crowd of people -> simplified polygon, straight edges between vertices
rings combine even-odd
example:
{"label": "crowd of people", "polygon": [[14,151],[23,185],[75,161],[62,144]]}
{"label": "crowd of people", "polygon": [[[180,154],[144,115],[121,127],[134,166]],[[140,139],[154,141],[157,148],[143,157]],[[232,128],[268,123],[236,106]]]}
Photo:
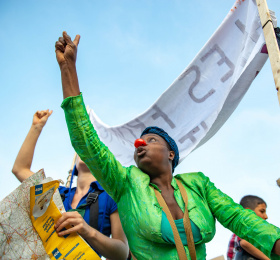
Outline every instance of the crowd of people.
{"label": "crowd of people", "polygon": [[[266,208],[267,204],[261,198],[254,196],[245,196],[238,205],[229,196],[217,189],[207,176],[200,172],[173,174],[179,161],[179,151],[176,143],[166,131],[156,126],[147,127],[136,141],[135,146],[134,158],[136,166],[125,167],[121,165],[107,147],[100,140],[88,116],[79,86],[76,68],[77,49],[80,38],[78,34],[73,41],[64,31],[63,36],[59,38],[55,45],[56,56],[61,72],[63,95],[62,107],[64,111],[69,133],[73,147],[78,155],[72,176],[77,176],[77,187],[58,187],[60,192],[66,212],[55,224],[55,228],[60,237],[77,231],[99,255],[109,259],[199,259],[206,259],[206,250],[205,243],[209,242],[214,236],[216,219],[225,227],[229,229],[234,233],[230,241],[227,255],[228,259],[269,259],[280,256],[280,229],[267,222]],[[30,169],[36,144],[41,132],[53,111],[44,110],[35,112],[30,130],[18,154],[12,171],[21,182],[33,174]],[[69,225],[73,227],[69,229],[63,229]]]}

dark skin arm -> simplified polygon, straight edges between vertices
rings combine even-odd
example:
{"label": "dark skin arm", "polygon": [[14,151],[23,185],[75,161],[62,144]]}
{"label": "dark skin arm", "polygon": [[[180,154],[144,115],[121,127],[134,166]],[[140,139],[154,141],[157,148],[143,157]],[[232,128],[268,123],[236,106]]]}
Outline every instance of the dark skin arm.
{"label": "dark skin arm", "polygon": [[[126,259],[128,255],[128,248],[127,241],[120,222],[118,212],[116,211],[110,215],[112,238],[110,238],[89,226],[84,220],[78,212],[65,212],[55,225],[56,230],[59,234],[61,236],[75,232],[77,232],[84,238],[97,250],[105,256],[111,259]],[[76,67],[77,48],[80,38],[77,34],[73,42],[66,32],[63,32],[63,37],[59,38],[55,45],[56,56],[61,72],[63,95],[64,99],[71,96],[76,96],[80,95],[80,92]],[[67,225],[74,226],[66,231],[60,231]]]}
{"label": "dark skin arm", "polygon": [[275,253],[276,255],[280,255],[280,239],[279,239],[275,242],[272,252]]}
{"label": "dark skin arm", "polygon": [[76,96],[80,94],[80,92],[77,73],[76,69],[77,47],[80,39],[80,35],[76,35],[76,36],[73,42],[64,30],[63,35],[64,36],[59,38],[55,45],[56,56],[59,66],[60,66],[64,99],[70,96]]}
{"label": "dark skin arm", "polygon": [[[63,35],[64,36],[59,38],[55,45],[56,55],[57,60],[60,67],[62,80],[63,94],[64,99],[70,96],[76,96],[80,94],[78,79],[76,68],[77,49],[80,39],[80,35],[76,35],[75,39],[72,41],[64,30]],[[172,214],[175,219],[181,218],[183,217],[183,213],[179,207],[175,199],[174,195],[174,191],[169,182],[169,189],[165,187],[162,189],[163,193],[162,194]]]}

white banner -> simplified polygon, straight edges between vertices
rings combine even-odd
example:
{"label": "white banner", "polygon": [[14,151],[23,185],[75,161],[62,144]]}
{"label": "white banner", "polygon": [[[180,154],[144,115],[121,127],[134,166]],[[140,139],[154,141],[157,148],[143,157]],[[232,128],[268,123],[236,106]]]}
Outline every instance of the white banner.
{"label": "white banner", "polygon": [[134,142],[147,126],[157,126],[163,128],[176,142],[179,148],[181,161],[193,150],[203,144],[213,136],[227,120],[239,103],[257,74],[267,60],[268,55],[262,52],[265,42],[255,0],[246,0],[244,1],[237,1],[220,26],[191,63],[173,83],[147,111],[125,124],[114,127],[110,127],[102,122],[95,114],[91,108],[89,112],[91,120],[100,138],[109,148],[116,157],[125,167],[133,164]]}

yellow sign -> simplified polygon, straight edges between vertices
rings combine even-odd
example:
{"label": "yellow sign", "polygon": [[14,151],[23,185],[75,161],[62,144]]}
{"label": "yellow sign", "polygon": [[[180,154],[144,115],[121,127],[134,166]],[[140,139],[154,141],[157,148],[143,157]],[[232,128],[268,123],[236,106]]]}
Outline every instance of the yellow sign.
{"label": "yellow sign", "polygon": [[30,188],[30,217],[33,225],[40,237],[42,241],[46,251],[50,258],[54,260],[62,259],[81,260],[91,259],[96,260],[100,260],[100,258],[90,246],[77,233],[73,233],[60,237],[58,235],[55,229],[54,230],[54,225],[59,218],[61,217],[61,213],[53,201],[52,197],[55,191],[59,186],[59,181],[52,181],[47,183],[37,185]]}

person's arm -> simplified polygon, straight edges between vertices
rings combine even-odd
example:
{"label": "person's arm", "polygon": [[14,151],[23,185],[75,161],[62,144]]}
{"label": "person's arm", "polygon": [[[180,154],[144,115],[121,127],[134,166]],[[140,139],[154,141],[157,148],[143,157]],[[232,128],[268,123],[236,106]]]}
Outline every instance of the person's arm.
{"label": "person's arm", "polygon": [[34,174],[31,170],[30,170],[34,154],[35,147],[42,130],[46,123],[49,117],[52,113],[52,111],[46,110],[41,110],[43,111],[38,111],[34,114],[33,119],[32,125],[23,143],[17,156],[13,167],[12,172],[18,179],[21,183],[22,182],[29,177]]}
{"label": "person's arm", "polygon": [[280,256],[280,239],[278,239],[275,243],[273,247],[272,253],[273,252],[275,254]]}
{"label": "person's arm", "polygon": [[[59,236],[63,236],[72,233],[77,232],[97,251],[103,256],[112,260],[123,260],[127,259],[128,253],[128,246],[127,241],[122,228],[119,218],[118,211],[116,211],[110,215],[111,228],[112,232],[112,238],[110,238],[93,228],[89,226],[78,212],[69,212],[63,213],[61,218],[55,223],[55,228]],[[73,226],[73,227],[62,232],[61,230],[68,225]]]}
{"label": "person's arm", "polygon": [[240,246],[247,252],[256,258],[262,260],[269,260],[269,258],[263,253],[255,247],[250,243],[243,239],[241,239],[240,242]]}
{"label": "person's arm", "polygon": [[72,145],[79,156],[87,165],[96,178],[114,200],[114,201],[118,202],[122,194],[125,190],[124,187],[127,182],[127,170],[116,160],[114,156],[104,144],[100,141],[98,136],[89,119],[86,109],[84,105],[82,96],[80,92],[75,64],[77,55],[77,47],[79,42],[80,36],[76,36],[73,43],[65,31],[62,38],[61,36],[55,45],[56,57],[61,70],[62,83],[64,100],[61,106],[64,110],[68,129]]}
{"label": "person's arm", "polygon": [[80,94],[78,79],[76,69],[76,65],[77,49],[81,35],[77,35],[72,43],[70,36],[68,36],[64,30],[63,35],[64,36],[59,38],[55,45],[56,56],[61,72],[62,85],[63,91],[63,95],[64,99],[70,96],[76,96]]}
{"label": "person's arm", "polygon": [[274,252],[280,255],[278,249],[278,242],[273,251],[273,247],[275,243],[280,237],[280,229],[264,220],[256,215],[252,210],[245,209],[240,205],[236,203],[228,196],[215,187],[215,185],[209,180],[210,179],[199,172],[201,180],[197,179],[203,183],[203,192],[206,199],[209,207],[212,213],[217,219],[224,227],[229,229],[238,236],[244,239],[250,243],[257,248],[267,256],[270,257]]}

